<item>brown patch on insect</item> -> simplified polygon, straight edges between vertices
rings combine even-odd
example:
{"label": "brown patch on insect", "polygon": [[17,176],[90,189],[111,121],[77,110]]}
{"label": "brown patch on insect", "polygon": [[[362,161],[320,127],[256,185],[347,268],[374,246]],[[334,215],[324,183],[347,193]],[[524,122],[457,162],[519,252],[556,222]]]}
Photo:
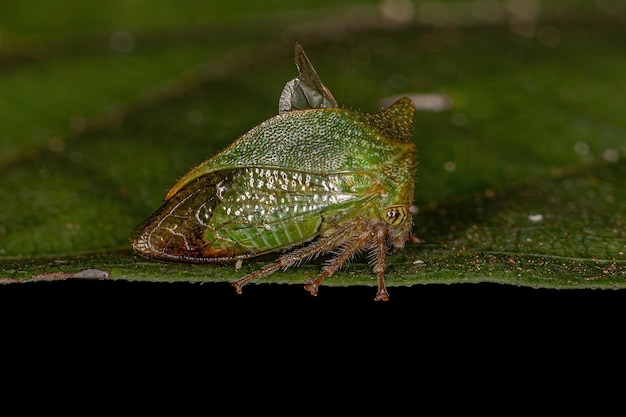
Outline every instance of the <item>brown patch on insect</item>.
{"label": "brown patch on insect", "polygon": [[[153,258],[168,261],[174,261],[178,260],[192,262],[200,262],[208,260],[215,262],[226,261],[237,258],[237,254],[234,248],[217,245],[212,245],[203,240],[201,235],[179,236],[172,234],[168,237],[163,237],[167,234],[172,232],[165,230],[159,230],[158,235],[154,236],[150,233],[144,233],[138,236],[137,240],[133,244],[135,250],[144,255],[148,255]],[[167,244],[160,243],[167,240]]]}

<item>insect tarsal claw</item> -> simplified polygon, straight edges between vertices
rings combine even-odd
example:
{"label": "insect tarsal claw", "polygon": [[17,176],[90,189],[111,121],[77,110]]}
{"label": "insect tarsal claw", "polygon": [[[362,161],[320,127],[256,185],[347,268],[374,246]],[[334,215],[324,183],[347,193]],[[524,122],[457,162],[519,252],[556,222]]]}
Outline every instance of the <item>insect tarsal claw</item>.
{"label": "insect tarsal claw", "polygon": [[374,299],[376,301],[387,301],[389,300],[389,296],[387,291],[384,288],[383,290],[379,289]]}
{"label": "insect tarsal claw", "polygon": [[237,281],[231,284],[235,289],[237,294],[240,295],[242,294],[242,289],[243,285],[242,285]]}
{"label": "insect tarsal claw", "polygon": [[304,289],[308,291],[311,295],[316,296],[318,295],[318,283],[317,285],[314,281],[313,283],[306,285],[305,285]]}

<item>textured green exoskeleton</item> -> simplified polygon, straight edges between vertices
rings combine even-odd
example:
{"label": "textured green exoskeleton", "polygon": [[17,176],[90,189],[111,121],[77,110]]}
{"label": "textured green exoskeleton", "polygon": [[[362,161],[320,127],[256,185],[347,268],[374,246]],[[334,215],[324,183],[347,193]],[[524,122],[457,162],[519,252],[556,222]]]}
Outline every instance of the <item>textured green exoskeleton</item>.
{"label": "textured green exoskeleton", "polygon": [[238,292],[250,281],[293,266],[323,254],[332,254],[317,279],[309,281],[305,288],[315,296],[321,282],[360,252],[367,252],[378,279],[377,301],[389,299],[384,279],[387,250],[402,248],[411,237],[413,200],[417,165],[417,148],[412,142],[414,106],[406,97],[378,114],[363,114],[338,108],[336,101],[320,80],[300,46],[296,43],[296,62],[300,75],[285,86],[279,102],[279,114],[253,128],[215,156],[197,166],[181,178],[167,193],[164,204],[149,218],[135,229],[131,238],[134,250],[141,255],[159,260],[197,263],[238,260],[287,249],[276,261],[232,283]]}

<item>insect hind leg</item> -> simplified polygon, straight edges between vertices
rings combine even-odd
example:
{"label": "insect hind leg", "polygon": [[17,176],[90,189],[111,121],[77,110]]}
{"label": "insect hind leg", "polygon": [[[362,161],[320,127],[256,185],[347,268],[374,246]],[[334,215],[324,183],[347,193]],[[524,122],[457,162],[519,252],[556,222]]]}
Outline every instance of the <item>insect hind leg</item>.
{"label": "insect hind leg", "polygon": [[[304,261],[312,259],[322,254],[330,252],[337,247],[350,236],[353,232],[351,224],[350,227],[344,226],[331,235],[325,236],[318,239],[307,245],[291,251],[279,257],[276,261],[231,283],[238,294],[242,294],[242,287],[255,279],[270,275],[275,272],[281,270],[285,270]],[[319,281],[317,285],[327,276],[332,275],[341,265],[340,263],[336,268],[331,271],[327,266],[322,273],[322,276],[328,268],[329,273],[322,278],[317,277]],[[318,288],[316,287],[314,296]]]}
{"label": "insect hind leg", "polygon": [[290,266],[283,266],[284,262],[281,262],[282,257],[279,260],[247,275],[235,281],[231,284],[235,289],[237,294],[242,294],[242,288],[251,281],[257,278],[263,277],[271,274],[275,272],[280,269],[285,269]]}

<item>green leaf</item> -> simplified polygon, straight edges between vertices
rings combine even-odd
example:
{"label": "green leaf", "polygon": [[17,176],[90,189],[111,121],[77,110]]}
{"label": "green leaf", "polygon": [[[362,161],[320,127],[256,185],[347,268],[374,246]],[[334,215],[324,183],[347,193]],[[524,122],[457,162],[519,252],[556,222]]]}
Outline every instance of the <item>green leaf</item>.
{"label": "green leaf", "polygon": [[[316,2],[316,10],[268,8],[262,16],[236,14],[230,8],[203,20],[198,10],[172,12],[162,4],[146,14],[126,11],[120,6],[90,5],[94,25],[42,27],[36,16],[14,7],[0,49],[0,169],[2,177],[0,223],[0,278],[3,282],[87,278],[151,281],[231,281],[275,259],[270,255],[246,261],[238,271],[234,265],[179,265],[149,261],[133,255],[128,239],[131,230],[158,207],[168,188],[189,169],[215,153],[252,127],[277,113],[281,89],[297,73],[292,56],[295,41],[302,43],[319,75],[341,106],[375,113],[387,97],[428,93],[446,94],[453,106],[443,111],[421,111],[416,114],[414,142],[419,146],[415,233],[423,241],[390,256],[386,276],[388,286],[406,286],[421,283],[491,282],[545,288],[622,288],[626,287],[626,125],[622,103],[626,90],[626,61],[622,58],[626,27],[622,24],[626,11],[574,2],[557,3],[540,10],[480,9],[439,2],[446,12],[438,15],[418,7],[412,21],[374,6],[338,9],[330,2]],[[359,259],[323,284],[330,285],[377,285],[366,259]],[[299,283],[317,274],[324,260],[319,259],[263,279],[259,282]],[[69,9],[84,17],[79,1]]]}

